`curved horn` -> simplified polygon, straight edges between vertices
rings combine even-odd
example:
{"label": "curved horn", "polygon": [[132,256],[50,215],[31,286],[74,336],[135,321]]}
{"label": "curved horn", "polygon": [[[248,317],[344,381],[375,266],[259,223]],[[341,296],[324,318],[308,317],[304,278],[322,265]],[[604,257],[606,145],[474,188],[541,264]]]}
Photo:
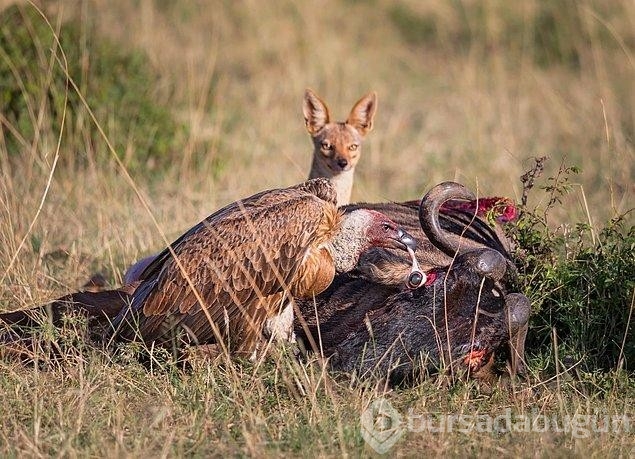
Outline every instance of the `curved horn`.
{"label": "curved horn", "polygon": [[441,227],[439,220],[439,214],[441,206],[447,201],[451,199],[466,200],[475,200],[476,196],[464,186],[458,183],[448,181],[435,186],[422,198],[419,210],[419,218],[422,229],[432,244],[437,247],[446,254],[452,257],[459,251],[459,246],[451,241],[446,232]]}

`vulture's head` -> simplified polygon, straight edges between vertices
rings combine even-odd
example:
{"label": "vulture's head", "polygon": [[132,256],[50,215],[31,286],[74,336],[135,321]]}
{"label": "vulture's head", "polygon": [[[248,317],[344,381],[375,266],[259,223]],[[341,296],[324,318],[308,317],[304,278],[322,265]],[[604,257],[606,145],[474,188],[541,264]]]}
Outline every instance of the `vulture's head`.
{"label": "vulture's head", "polygon": [[343,215],[340,230],[333,240],[335,264],[337,272],[344,272],[354,269],[361,253],[373,247],[392,248],[405,251],[409,249],[416,250],[416,243],[413,237],[385,215],[379,212],[366,209],[359,209]]}
{"label": "vulture's head", "polygon": [[371,210],[359,210],[351,213],[363,212],[369,220],[366,236],[369,243],[369,247],[378,247],[393,248],[406,251],[409,248],[416,251],[416,242],[413,237],[385,215],[379,212]]}

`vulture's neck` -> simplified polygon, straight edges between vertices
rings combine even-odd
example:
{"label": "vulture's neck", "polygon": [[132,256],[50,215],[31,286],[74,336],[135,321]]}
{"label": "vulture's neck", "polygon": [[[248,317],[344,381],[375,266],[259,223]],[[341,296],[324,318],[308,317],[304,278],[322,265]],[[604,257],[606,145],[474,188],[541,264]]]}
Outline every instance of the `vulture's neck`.
{"label": "vulture's neck", "polygon": [[355,268],[362,252],[370,247],[366,234],[372,216],[363,210],[356,210],[343,216],[339,231],[337,232],[332,241],[333,252],[332,253],[336,272],[341,273],[348,272]]}

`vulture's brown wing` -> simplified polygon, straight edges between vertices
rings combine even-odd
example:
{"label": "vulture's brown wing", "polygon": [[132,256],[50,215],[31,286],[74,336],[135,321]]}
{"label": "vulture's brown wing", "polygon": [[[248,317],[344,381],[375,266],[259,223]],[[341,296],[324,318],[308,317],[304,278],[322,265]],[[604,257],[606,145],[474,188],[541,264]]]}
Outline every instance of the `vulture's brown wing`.
{"label": "vulture's brown wing", "polygon": [[[175,248],[179,246],[192,235],[200,231],[204,226],[213,224],[236,212],[280,204],[302,192],[308,193],[316,196],[322,200],[335,205],[337,204],[337,194],[336,190],[329,180],[324,178],[318,178],[309,180],[287,188],[262,191],[247,198],[233,202],[215,212],[203,221],[193,227],[172,243],[171,247]],[[172,258],[170,250],[166,248],[149,264],[141,275],[139,279],[154,278],[162,268],[166,261]]]}
{"label": "vulture's brown wing", "polygon": [[[176,325],[182,325],[193,331],[200,343],[211,340],[214,336],[207,314],[220,330],[225,328],[229,334],[240,335],[245,323],[265,317],[262,306],[268,305],[267,298],[285,289],[293,279],[309,246],[316,243],[337,224],[333,189],[328,181],[315,180],[290,188],[263,192],[223,208],[187,232],[172,245],[181,267],[167,250],[144,271],[144,280],[135,293],[131,309],[133,315],[132,320],[145,341],[161,341]],[[199,297],[206,308],[202,310]],[[196,287],[197,295],[189,285]],[[124,337],[130,333],[123,331]]]}

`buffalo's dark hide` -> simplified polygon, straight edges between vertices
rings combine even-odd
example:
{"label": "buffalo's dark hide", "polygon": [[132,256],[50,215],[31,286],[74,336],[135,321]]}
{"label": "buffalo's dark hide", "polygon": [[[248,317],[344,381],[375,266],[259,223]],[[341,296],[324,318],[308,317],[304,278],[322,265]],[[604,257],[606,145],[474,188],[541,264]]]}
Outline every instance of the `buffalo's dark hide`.
{"label": "buffalo's dark hide", "polygon": [[508,293],[501,282],[507,270],[507,262],[499,252],[489,249],[476,249],[460,256],[447,268],[434,270],[428,273],[433,279],[425,285],[414,290],[383,285],[349,274],[338,276],[330,288],[314,299],[297,302],[303,319],[296,320],[295,333],[306,347],[321,350],[336,370],[355,372],[362,377],[372,376],[388,376],[397,380],[408,378],[422,369],[444,365],[475,371],[487,363],[495,351],[522,335],[527,323],[530,308],[528,298],[516,293]]}

